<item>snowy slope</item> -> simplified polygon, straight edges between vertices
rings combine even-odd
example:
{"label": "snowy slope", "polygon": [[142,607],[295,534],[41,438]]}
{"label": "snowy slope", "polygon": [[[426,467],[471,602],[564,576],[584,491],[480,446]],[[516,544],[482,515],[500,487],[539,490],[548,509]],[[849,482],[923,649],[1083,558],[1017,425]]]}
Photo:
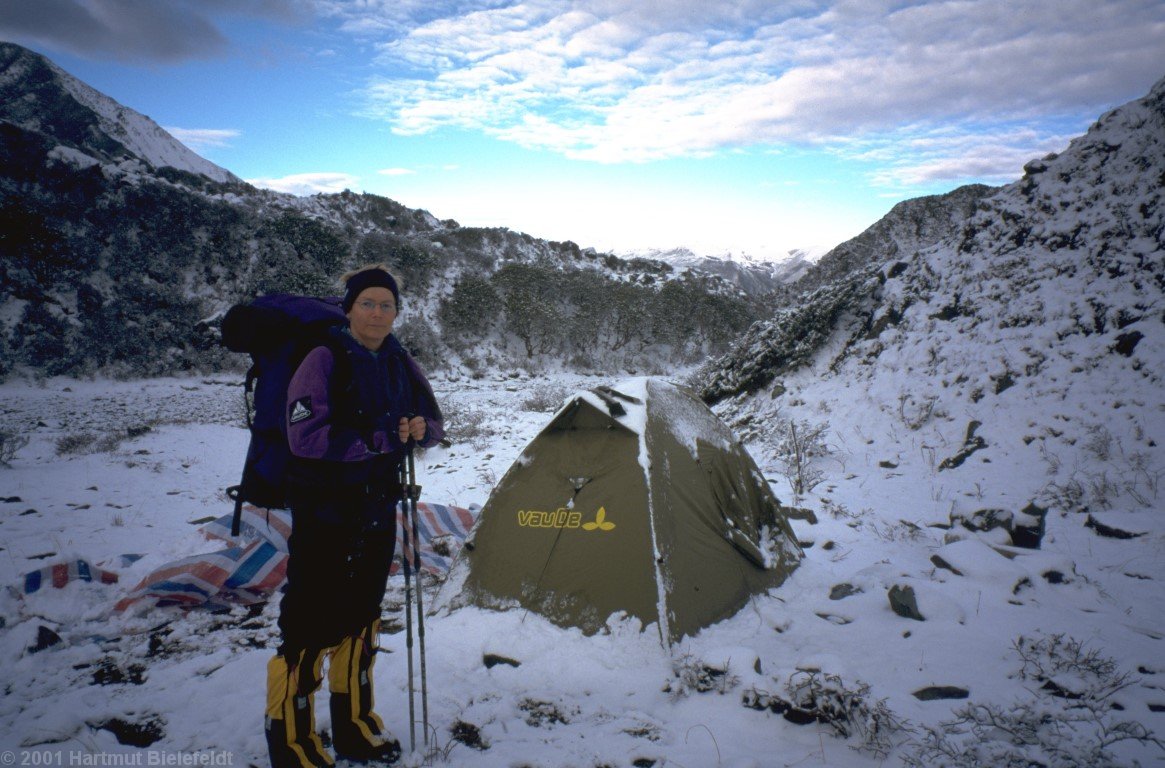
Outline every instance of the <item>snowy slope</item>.
{"label": "snowy slope", "polygon": [[74,130],[80,125],[86,126],[76,137],[76,145],[70,148],[86,151],[103,160],[111,159],[108,155],[134,156],[157,168],[168,167],[203,175],[217,182],[242,182],[235,175],[203,158],[181,143],[148,117],[120,104],[70,75],[45,58],[14,44],[0,42],[0,94],[6,94],[2,112],[7,119],[28,130],[57,134],[58,127],[71,123]]}
{"label": "snowy slope", "polygon": [[[1107,114],[1062,154],[1028,164],[1026,178],[985,198],[956,236],[853,275],[845,290],[824,291],[817,299],[841,297],[829,319],[803,314],[752,333],[717,374],[722,382],[749,381],[749,387],[722,401],[718,410],[754,441],[752,449],[788,478],[778,486],[788,498],[796,490],[785,462],[790,424],[822,428],[825,439],[812,463],[820,474],[805,494],[805,503],[852,526],[856,533],[831,542],[851,575],[855,558],[867,563],[864,575],[882,588],[897,580],[914,584],[923,616],[930,609],[958,620],[960,636],[970,632],[982,610],[984,567],[1011,590],[1004,603],[1025,609],[991,619],[996,638],[974,637],[974,644],[992,644],[1036,631],[1074,637],[1141,678],[1126,690],[1146,698],[1125,708],[1160,728],[1163,544],[1165,408],[1165,216],[1161,202],[1165,164],[1165,80],[1145,98]],[[1005,550],[1008,557],[986,557],[968,569],[941,565],[957,538],[1012,543],[1004,529],[970,535],[961,522],[994,520],[1047,528],[1039,552]],[[881,560],[869,537],[920,543],[911,557]],[[738,377],[739,366],[769,360],[768,379]],[[1059,557],[1061,566],[1042,565],[1024,579],[1014,566]],[[1021,616],[1032,602],[1061,608],[1047,617]],[[1107,764],[1096,756],[1072,764]],[[810,327],[818,344],[804,347]]]}
{"label": "snowy slope", "polygon": [[[1062,154],[1029,163],[1023,179],[989,194],[987,187],[963,188],[940,198],[921,198],[905,220],[893,212],[850,243],[841,245],[821,260],[829,280],[813,280],[816,291],[769,322],[757,324],[713,370],[705,394],[713,400],[756,390],[819,352],[826,342],[841,346],[829,354],[864,355],[869,363],[886,347],[929,336],[940,321],[980,331],[983,345],[993,345],[1014,328],[1057,323],[1057,339],[1076,334],[1109,334],[1111,341],[1134,322],[1154,318],[1163,290],[1162,168],[1165,164],[1165,84],[1162,80],[1147,97],[1107,114]],[[1039,364],[1043,348],[1011,353],[1010,370]],[[883,246],[857,249],[852,246],[876,233]],[[934,210],[935,218],[919,220],[917,208]],[[902,226],[919,230],[919,236],[903,239]],[[965,210],[962,220],[950,221],[951,211]],[[965,375],[981,375],[983,366],[972,367]],[[970,361],[951,361],[960,372]],[[1073,304],[1068,309],[1056,294]],[[927,373],[940,373],[932,364]]]}
{"label": "snowy slope", "polygon": [[241,182],[238,177],[195,153],[179,141],[148,117],[121,105],[61,70],[61,81],[64,88],[74,96],[78,102],[93,110],[103,131],[122,144],[134,154],[156,167],[170,167],[206,176],[217,182]]}
{"label": "snowy slope", "polygon": [[[1165,694],[1162,532],[1158,514],[1133,505],[1096,516],[1140,535],[1127,541],[1098,536],[1079,512],[1049,511],[1042,549],[1017,549],[1000,530],[985,533],[928,527],[952,512],[1017,508],[1047,481],[1041,443],[1077,472],[1098,473],[1106,468],[1082,446],[1072,455],[1066,441],[1087,435],[1087,425],[1059,417],[1107,409],[1094,390],[1032,401],[1020,423],[1012,409],[985,430],[990,444],[956,471],[935,466],[962,443],[955,424],[944,418],[914,430],[876,404],[899,389],[894,381],[813,383],[808,375],[798,386],[799,413],[829,415],[834,454],[823,462],[825,481],[799,502],[814,511],[818,522],[792,521],[806,556],[788,582],[727,620],[666,651],[654,630],[612,616],[608,632],[590,638],[551,625],[534,614],[463,609],[426,619],[431,748],[405,757],[405,765],[544,766],[838,766],[927,765],[928,727],[941,734],[964,705],[1044,712],[1058,729],[1052,738],[1068,756],[1057,765],[1150,765],[1165,754],[1144,736],[1102,745],[1097,731],[1161,733]],[[118,585],[75,583],[34,593],[0,592],[0,653],[8,681],[0,698],[0,751],[57,765],[140,761],[263,765],[262,708],[265,664],[277,642],[275,603],[220,615],[155,609],[128,617],[111,609],[152,568],[219,547],[199,535],[197,522],[230,511],[220,488],[235,481],[247,441],[238,416],[239,387],[230,379],[172,379],[125,383],[50,381],[41,387],[5,383],[0,429],[32,438],[0,472],[0,524],[6,557],[0,559],[0,581],[15,588],[21,573],[77,556],[120,573]],[[614,381],[537,374],[477,380],[435,378],[438,394],[459,431],[456,445],[426,452],[417,466],[425,500],[466,506],[483,503],[493,485],[571,390]],[[389,620],[376,673],[377,705],[391,730],[408,742],[406,650],[399,612],[404,584],[395,577],[385,607]],[[1094,722],[1066,723],[1076,702],[1043,694],[1030,660],[1044,661],[1048,678],[1067,690],[1088,690],[1128,675]],[[771,710],[780,696],[813,713],[806,691],[850,707],[845,733],[826,721],[798,725]],[[1059,642],[1079,642],[1113,671],[1054,667]],[[763,437],[751,447],[782,499],[793,501],[778,461]],[[911,587],[924,621],[899,616],[887,600],[893,587]],[[1008,747],[997,733],[992,738],[949,737],[956,746]],[[1125,455],[1146,447],[1118,422]],[[62,641],[34,653],[43,627]],[[1061,432],[1034,430],[1040,440],[1026,446],[1029,421]],[[928,688],[966,698],[919,699]],[[84,433],[115,439],[85,447]],[[437,605],[436,584],[428,584],[426,604]],[[491,653],[517,663],[486,664]],[[962,765],[1004,764],[978,757]],[[318,726],[329,726],[325,705]]]}

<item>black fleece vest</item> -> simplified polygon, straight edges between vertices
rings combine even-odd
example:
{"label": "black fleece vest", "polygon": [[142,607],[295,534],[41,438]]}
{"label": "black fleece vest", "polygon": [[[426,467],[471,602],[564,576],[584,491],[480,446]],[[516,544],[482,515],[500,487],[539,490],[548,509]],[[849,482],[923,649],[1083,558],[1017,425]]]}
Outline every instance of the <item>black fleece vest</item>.
{"label": "black fleece vest", "polygon": [[378,429],[394,430],[401,417],[414,415],[416,411],[413,387],[404,358],[405,351],[394,336],[389,336],[380,350],[373,352],[364,347],[347,332],[338,329],[329,336],[329,345],[335,361],[329,395],[334,422],[338,426],[356,430],[370,446],[373,433]]}

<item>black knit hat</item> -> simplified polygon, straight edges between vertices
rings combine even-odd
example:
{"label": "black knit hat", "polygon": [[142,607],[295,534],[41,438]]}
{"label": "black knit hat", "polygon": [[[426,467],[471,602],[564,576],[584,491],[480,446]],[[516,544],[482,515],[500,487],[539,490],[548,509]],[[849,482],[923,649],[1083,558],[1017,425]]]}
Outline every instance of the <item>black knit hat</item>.
{"label": "black knit hat", "polygon": [[390,290],[398,307],[400,306],[399,290],[395,279],[389,272],[378,267],[372,267],[358,272],[348,279],[345,284],[346,290],[342,305],[345,314],[350,312],[354,303],[361,292],[370,287],[383,287]]}

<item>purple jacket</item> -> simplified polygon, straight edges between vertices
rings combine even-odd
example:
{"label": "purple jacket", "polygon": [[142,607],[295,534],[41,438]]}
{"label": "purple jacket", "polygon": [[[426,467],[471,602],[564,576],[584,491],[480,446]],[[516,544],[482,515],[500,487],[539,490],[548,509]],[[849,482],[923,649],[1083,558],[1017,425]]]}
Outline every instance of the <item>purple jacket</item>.
{"label": "purple jacket", "polygon": [[[403,453],[404,445],[399,441],[397,423],[399,415],[420,415],[426,419],[426,434],[419,447],[429,447],[438,443],[445,435],[443,421],[430,385],[421,368],[391,335],[379,355],[393,355],[402,367],[389,367],[387,377],[392,378],[392,371],[404,370],[409,380],[404,388],[384,394],[378,391],[374,396],[385,398],[381,405],[389,416],[379,419],[369,418],[362,428],[339,416],[350,403],[332,403],[339,382],[333,381],[337,371],[336,350],[329,346],[320,346],[308,353],[289,383],[288,392],[287,434],[291,453],[298,458],[346,462],[360,462],[379,456]],[[358,346],[350,336],[343,340],[351,355],[365,355],[372,361],[376,360],[372,353]],[[405,398],[401,391],[411,393],[411,402],[400,402]],[[392,381],[381,389],[391,389]]]}

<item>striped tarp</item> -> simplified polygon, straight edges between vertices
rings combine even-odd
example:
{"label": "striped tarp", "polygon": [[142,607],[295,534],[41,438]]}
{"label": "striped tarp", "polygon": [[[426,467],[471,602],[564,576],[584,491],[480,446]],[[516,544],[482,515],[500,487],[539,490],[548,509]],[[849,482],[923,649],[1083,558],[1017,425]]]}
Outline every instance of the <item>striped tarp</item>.
{"label": "striped tarp", "polygon": [[232,514],[225,515],[203,526],[200,531],[208,538],[232,543],[257,539],[268,541],[280,551],[286,553],[288,549],[288,541],[291,531],[291,515],[289,511],[280,509],[268,509],[246,504],[242,506],[239,537],[231,537]]}
{"label": "striped tarp", "polygon": [[152,572],[128,595],[116,604],[115,610],[122,611],[136,604],[145,607],[149,605],[191,607],[207,605],[220,606],[225,603],[249,604],[263,600],[281,585],[285,577],[287,555],[267,540],[256,539],[246,544],[187,558],[171,563]]}
{"label": "striped tarp", "polygon": [[37,592],[43,586],[61,588],[74,581],[98,582],[104,584],[113,584],[118,582],[118,575],[114,572],[94,566],[84,559],[76,559],[68,561],[48,564],[23,576],[23,594],[31,594]]}
{"label": "striped tarp", "polygon": [[[480,507],[463,508],[422,502],[416,504],[417,531],[420,543],[421,564],[423,569],[436,574],[442,574],[448,571],[456,555],[476,520]],[[402,553],[411,557],[411,538],[404,536],[407,526],[403,515],[398,513],[397,522],[397,542],[404,542],[404,546],[397,546],[390,574],[395,574],[400,570]]]}
{"label": "striped tarp", "polygon": [[[123,611],[132,606],[141,609],[151,606],[216,607],[231,604],[249,604],[263,600],[281,587],[286,575],[287,543],[292,530],[290,513],[285,510],[266,509],[244,504],[238,544],[212,553],[193,556],[164,566],[150,574],[116,605],[116,610]],[[475,521],[478,508],[471,509],[421,502],[416,506],[422,568],[436,574],[447,571]],[[209,538],[230,542],[231,515],[226,515],[207,524],[201,531]],[[390,573],[399,572],[402,547],[398,546]],[[404,517],[398,513],[398,541],[404,540]],[[412,552],[405,543],[405,552]]]}

